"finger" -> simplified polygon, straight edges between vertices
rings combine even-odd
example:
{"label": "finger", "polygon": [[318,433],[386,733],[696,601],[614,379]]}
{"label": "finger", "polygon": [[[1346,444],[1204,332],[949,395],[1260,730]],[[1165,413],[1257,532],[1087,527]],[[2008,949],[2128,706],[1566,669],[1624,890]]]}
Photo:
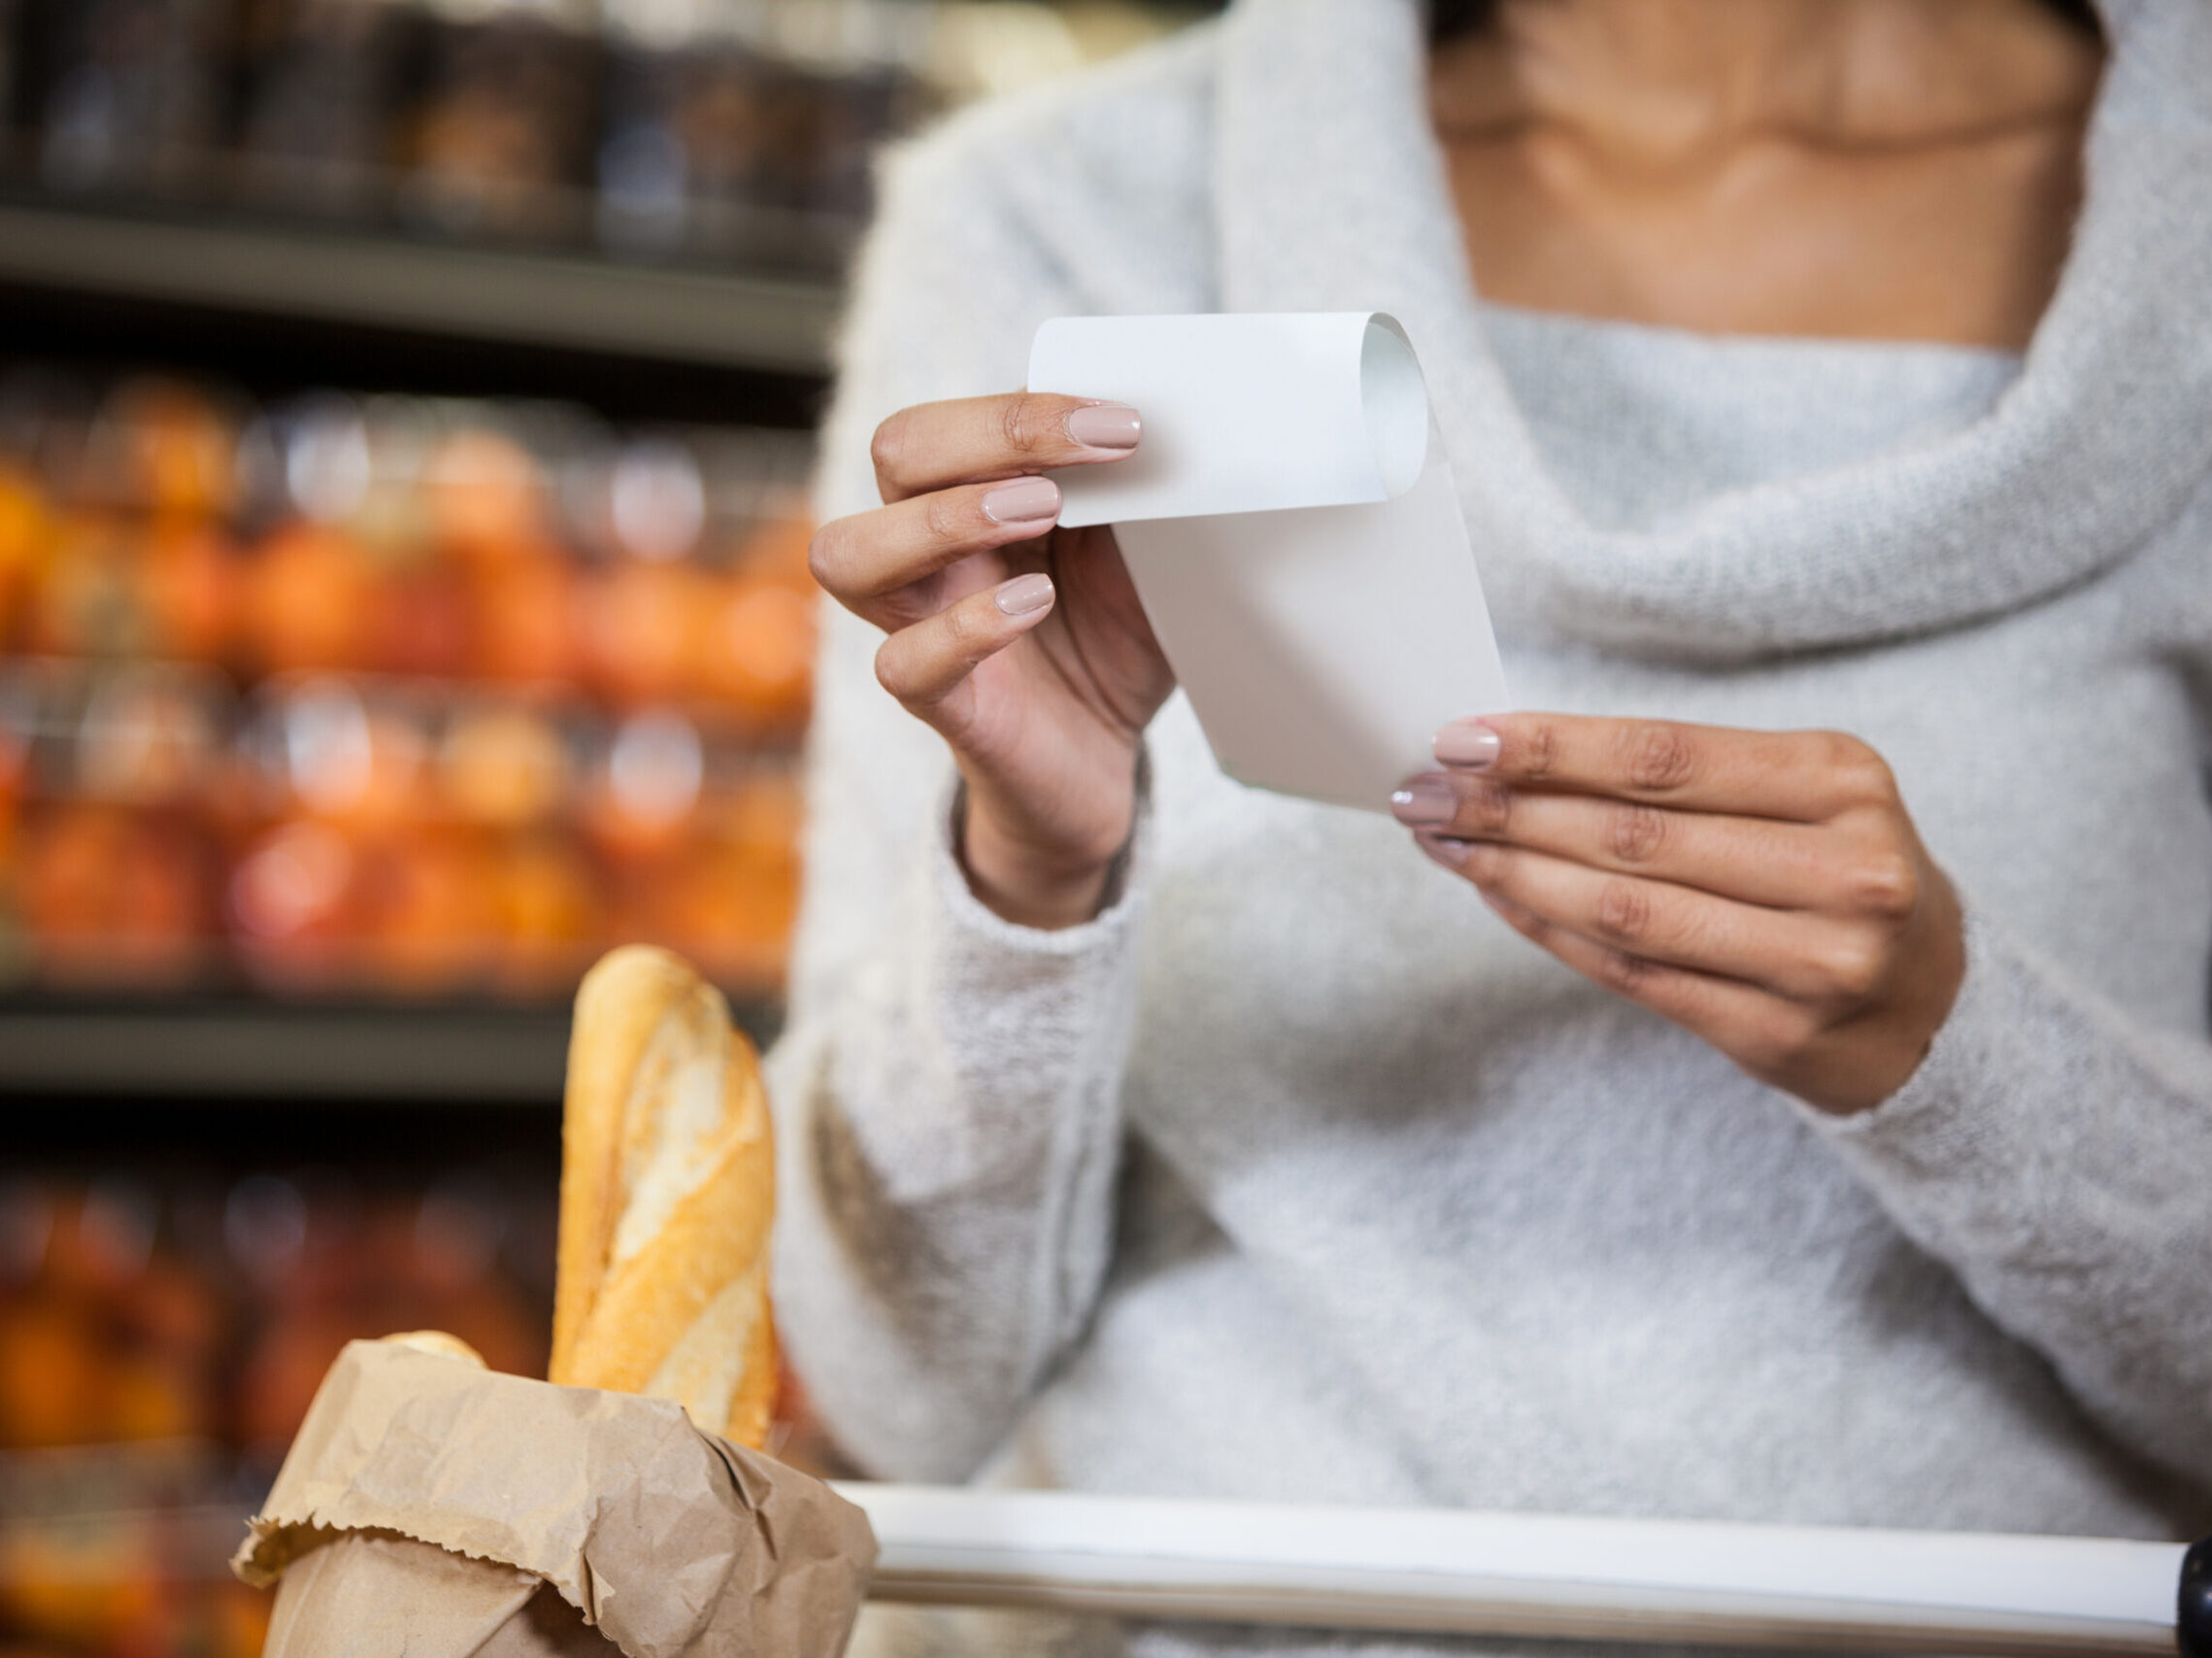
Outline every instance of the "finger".
{"label": "finger", "polygon": [[1395,814],[1428,833],[1524,847],[1603,870],[1643,875],[1760,905],[1791,909],[1829,910],[1852,907],[1873,885],[1856,842],[1842,844],[1835,829],[1768,819],[1679,810],[1643,801],[1513,787],[1485,776],[1459,777],[1438,773],[1411,779]]}
{"label": "finger", "polygon": [[1598,944],[1640,959],[1752,983],[1791,998],[1825,1004],[1861,999],[1876,990],[1888,958],[1875,931],[1833,920],[1747,904],[1664,881],[1600,871],[1565,860],[1514,847],[1431,836],[1430,856],[1466,876],[1483,890]]}
{"label": "finger", "polygon": [[964,486],[914,496],[887,507],[834,521],[819,528],[809,546],[809,565],[817,583],[848,608],[890,631],[936,608],[917,594],[901,605],[895,596],[959,559],[1041,535],[1052,528],[1061,505],[1061,491],[1048,478],[1025,476],[987,485]]}
{"label": "finger", "polygon": [[1508,926],[1593,983],[1682,1027],[1719,1049],[1755,1075],[1770,1079],[1816,1036],[1819,1022],[1805,1009],[1752,985],[1637,957],[1585,937],[1516,905],[1485,895],[1486,900]]}
{"label": "finger", "polygon": [[1504,783],[1654,802],[1688,809],[1807,822],[1824,821],[1855,805],[1895,797],[1890,770],[1868,745],[1844,733],[1829,731],[1763,732],[1657,721],[1524,713],[1455,722],[1438,732],[1436,754],[1446,764],[1459,763]]}
{"label": "finger", "polygon": [[1065,465],[1105,462],[1124,457],[1137,447],[1142,425],[1137,412],[1123,405],[1049,393],[1020,392],[913,406],[889,417],[875,432],[871,450],[880,494],[887,503],[962,483],[985,482]]}
{"label": "finger", "polygon": [[932,616],[890,634],[876,655],[877,679],[905,708],[949,736],[955,736],[964,724],[973,699],[970,676],[978,665],[1039,624],[1051,610],[1056,595],[1050,576],[1034,571],[970,595]]}

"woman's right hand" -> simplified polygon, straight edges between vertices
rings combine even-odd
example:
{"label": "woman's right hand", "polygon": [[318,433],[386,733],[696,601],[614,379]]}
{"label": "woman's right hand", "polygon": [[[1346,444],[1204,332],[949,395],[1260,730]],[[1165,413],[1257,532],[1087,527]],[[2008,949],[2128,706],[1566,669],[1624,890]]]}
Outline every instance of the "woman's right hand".
{"label": "woman's right hand", "polygon": [[809,555],[817,581],[843,605],[888,632],[875,662],[882,686],[948,741],[967,786],[961,855],[977,897],[1007,920],[1046,928],[1075,925],[1097,913],[1111,864],[1130,834],[1141,733],[1174,685],[1108,526],[1059,529],[1060,491],[1043,470],[1123,459],[1136,448],[1141,427],[1136,410],[1065,396],[1019,393],[909,407],[883,423],[871,448],[884,507],[824,524]]}

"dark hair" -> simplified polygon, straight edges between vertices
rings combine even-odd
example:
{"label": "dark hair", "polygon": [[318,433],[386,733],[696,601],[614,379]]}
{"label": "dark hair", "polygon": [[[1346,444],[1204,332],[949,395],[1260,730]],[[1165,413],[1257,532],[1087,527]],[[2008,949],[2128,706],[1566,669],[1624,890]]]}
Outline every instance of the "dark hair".
{"label": "dark hair", "polygon": [[1440,43],[1485,28],[1493,18],[1497,0],[1429,0],[1429,37],[1432,43]]}
{"label": "dark hair", "polygon": [[[1444,42],[1484,28],[1493,21],[1499,0],[1429,0],[1429,35],[1432,43]],[[2101,28],[2093,0],[2042,0],[2043,4],[2075,26],[2101,39]]]}

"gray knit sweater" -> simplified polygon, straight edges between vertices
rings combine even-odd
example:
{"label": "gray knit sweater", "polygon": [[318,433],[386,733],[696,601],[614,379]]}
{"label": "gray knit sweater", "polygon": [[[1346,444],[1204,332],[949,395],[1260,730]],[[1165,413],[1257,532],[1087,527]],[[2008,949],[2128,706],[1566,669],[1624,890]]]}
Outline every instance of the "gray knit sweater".
{"label": "gray knit sweater", "polygon": [[832,1430],[871,1473],[1131,1492],[2163,1537],[2212,1529],[2212,820],[2204,788],[2212,680],[2212,13],[2202,0],[2112,0],[2114,58],[2090,142],[2088,201],[2061,287],[2025,359],[1936,348],[1729,341],[1487,312],[1474,302],[1421,96],[1418,9],[1408,0],[1245,0],[1225,21],[1076,85],[967,116],[898,161],[847,330],[821,507],[833,516],[874,505],[866,437],[898,405],[1017,387],[1034,325],[1061,313],[1388,309],[1420,347],[1520,702],[1540,708],[1856,731],[1882,751],[1968,909],[1968,976],[1932,1052],[1899,1094],[1859,1118],[1827,1119],[1750,1080],[1695,1038],[1595,989],[1511,933],[1386,818],[1254,793],[1223,779],[1180,698],[1152,727],[1153,796],[1124,896],[1095,923],[1051,934],[1008,926],[975,902],[947,850],[948,757],[873,684],[873,630],[842,617],[828,629],[814,743],[808,885],[787,1033],[771,1064],[783,1143],[780,1319]]}

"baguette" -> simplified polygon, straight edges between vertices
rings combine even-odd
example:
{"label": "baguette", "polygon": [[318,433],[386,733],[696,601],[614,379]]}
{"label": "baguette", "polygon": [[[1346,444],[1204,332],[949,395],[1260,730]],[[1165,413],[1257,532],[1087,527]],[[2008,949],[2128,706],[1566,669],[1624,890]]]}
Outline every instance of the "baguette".
{"label": "baguette", "polygon": [[466,1342],[449,1333],[433,1330],[419,1330],[382,1337],[384,1341],[458,1360],[479,1369],[486,1368],[481,1355]]}
{"label": "baguette", "polygon": [[754,1048],[731,1025],[724,999],[681,959],[654,947],[627,946],[611,953],[587,973],[578,993],[569,1053],[551,1380],[559,1383],[665,1397],[682,1403],[699,1427],[757,1448],[766,1437],[778,1372],[766,1271],[773,1207],[773,1149],[767,1105]]}

